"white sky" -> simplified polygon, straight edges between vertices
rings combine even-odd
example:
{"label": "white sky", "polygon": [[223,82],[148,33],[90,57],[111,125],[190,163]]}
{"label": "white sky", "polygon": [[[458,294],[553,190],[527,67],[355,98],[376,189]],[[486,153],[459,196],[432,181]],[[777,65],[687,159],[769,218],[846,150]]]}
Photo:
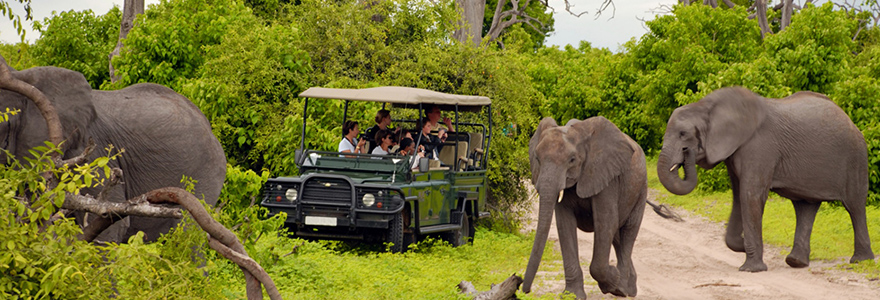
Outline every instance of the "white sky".
{"label": "white sky", "polygon": [[[639,39],[648,30],[640,18],[646,20],[653,20],[656,15],[650,11],[663,5],[670,6],[679,1],[675,0],[615,0],[616,13],[614,7],[610,7],[597,19],[594,14],[603,0],[569,0],[575,7],[571,10],[577,12],[588,11],[578,19],[567,12],[563,0],[549,0],[551,7],[555,8],[555,30],[546,40],[545,44],[563,46],[567,44],[577,46],[582,39],[591,43],[593,47],[607,48],[612,51],[618,52],[621,45],[633,38]],[[40,20],[51,15],[52,11],[80,10],[91,9],[98,15],[105,14],[114,4],[122,6],[123,0],[34,0],[32,4],[34,20]],[[20,39],[8,18],[0,17],[0,41],[7,43],[18,42]],[[16,13],[20,15],[24,12],[19,2],[11,1],[11,5]],[[36,33],[30,30],[26,35],[27,41],[32,42],[36,37]],[[146,0],[147,5],[160,2],[157,0]],[[30,23],[22,21],[25,28],[30,29]],[[802,3],[804,0],[795,0],[795,3]],[[819,0],[815,3],[822,3],[828,0]],[[779,1],[771,0],[774,4]]]}

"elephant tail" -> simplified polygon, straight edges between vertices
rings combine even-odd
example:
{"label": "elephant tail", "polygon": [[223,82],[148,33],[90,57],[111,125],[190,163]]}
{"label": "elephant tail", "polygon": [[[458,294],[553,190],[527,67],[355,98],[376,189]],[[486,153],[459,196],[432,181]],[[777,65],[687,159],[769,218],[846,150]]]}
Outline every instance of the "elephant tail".
{"label": "elephant tail", "polygon": [[650,201],[646,201],[653,209],[655,213],[662,217],[666,219],[671,219],[677,222],[683,222],[685,221],[667,206],[662,204],[659,205]]}

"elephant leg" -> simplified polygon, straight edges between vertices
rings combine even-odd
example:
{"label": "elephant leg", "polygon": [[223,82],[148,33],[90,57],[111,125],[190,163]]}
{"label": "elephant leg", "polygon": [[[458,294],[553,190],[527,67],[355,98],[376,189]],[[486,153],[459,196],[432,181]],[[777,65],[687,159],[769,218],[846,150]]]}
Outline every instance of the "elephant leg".
{"label": "elephant leg", "polygon": [[637,275],[632,260],[632,254],[633,248],[638,232],[644,211],[644,204],[636,207],[633,214],[619,231],[617,237],[614,238],[613,244],[617,259],[617,266],[620,276],[620,290],[624,296],[633,297],[637,295]]}
{"label": "elephant leg", "polygon": [[745,252],[743,237],[742,217],[740,204],[741,200],[740,201],[739,181],[736,175],[728,167],[728,172],[731,183],[731,187],[733,194],[733,199],[731,211],[728,222],[725,235],[725,241],[728,248],[736,252]]}
{"label": "elephant leg", "polygon": [[559,239],[560,248],[562,253],[566,285],[565,290],[575,295],[579,299],[585,299],[586,295],[584,288],[583,272],[581,268],[578,255],[577,234],[577,221],[572,203],[566,200],[556,205],[555,210],[556,222]]}
{"label": "elephant leg", "polygon": [[787,256],[785,260],[788,265],[795,268],[801,268],[809,266],[810,243],[811,233],[817,212],[822,202],[809,202],[797,199],[792,199],[792,203],[794,207],[796,215],[796,229],[791,253]]}
{"label": "elephant leg", "polygon": [[767,267],[763,260],[762,215],[763,217],[764,206],[768,196],[769,187],[760,182],[770,182],[768,174],[768,180],[763,180],[763,174],[756,174],[755,178],[751,178],[751,182],[742,182],[738,190],[740,191],[740,211],[742,215],[742,222],[744,242],[744,246],[746,254],[746,260],[743,265],[739,268],[740,271],[757,272],[766,271]]}
{"label": "elephant leg", "polygon": [[[595,226],[593,252],[592,260],[590,264],[590,274],[597,282],[600,288],[603,293],[610,293],[619,296],[626,296],[621,290],[620,281],[620,274],[617,268],[610,265],[610,253],[612,244],[616,234],[619,229],[619,224],[617,201],[617,195],[613,193],[601,193],[593,198],[593,213]],[[606,190],[614,190],[610,188]]]}
{"label": "elephant leg", "polygon": [[863,187],[857,188],[852,186],[849,190],[853,191],[848,195],[848,199],[844,199],[843,203],[849,214],[851,219],[854,232],[854,254],[849,262],[854,263],[865,260],[873,260],[875,256],[872,251],[871,244],[866,221],[866,204],[867,192]]}

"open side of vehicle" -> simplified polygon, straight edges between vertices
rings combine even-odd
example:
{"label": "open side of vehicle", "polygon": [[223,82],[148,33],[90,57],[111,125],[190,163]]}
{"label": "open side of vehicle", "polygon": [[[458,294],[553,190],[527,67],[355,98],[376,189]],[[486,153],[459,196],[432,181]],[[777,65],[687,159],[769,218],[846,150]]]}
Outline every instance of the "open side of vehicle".
{"label": "open side of vehicle", "polygon": [[[488,215],[485,208],[488,185],[486,171],[492,129],[491,116],[491,102],[487,97],[455,95],[414,88],[398,87],[379,87],[364,89],[342,89],[310,88],[298,96],[305,98],[302,140],[295,159],[299,172],[298,176],[270,178],[264,186],[264,194],[261,204],[273,215],[283,212],[287,214],[286,224],[293,236],[314,239],[360,240],[367,242],[390,242],[392,252],[406,251],[407,245],[429,234],[439,234],[455,246],[467,244],[474,236],[474,221]],[[348,101],[369,101],[387,103],[398,109],[417,109],[422,116],[426,105],[439,106],[442,110],[455,112],[454,131],[450,133],[439,154],[439,163],[432,163],[423,157],[419,162],[417,156],[371,155],[320,151],[305,149],[308,101],[318,99],[336,99],[345,101],[344,122],[347,117]],[[460,122],[462,112],[474,116],[485,115],[486,123]],[[413,122],[416,120],[394,120],[398,122]]]}

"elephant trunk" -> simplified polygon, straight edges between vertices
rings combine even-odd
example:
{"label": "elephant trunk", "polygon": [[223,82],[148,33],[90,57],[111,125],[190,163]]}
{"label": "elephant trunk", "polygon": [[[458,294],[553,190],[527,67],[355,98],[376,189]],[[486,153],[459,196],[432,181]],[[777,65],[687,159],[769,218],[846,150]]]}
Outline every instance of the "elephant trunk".
{"label": "elephant trunk", "polygon": [[548,236],[554,210],[560,191],[556,189],[558,192],[554,194],[548,193],[540,193],[539,208],[537,227],[533,246],[524,276],[522,287],[522,292],[529,293],[531,290],[531,286],[540,263],[544,250]]}
{"label": "elephant trunk", "polygon": [[665,188],[672,193],[679,195],[684,195],[690,193],[697,185],[698,181],[695,162],[695,152],[686,150],[681,153],[683,157],[683,165],[685,173],[683,179],[678,176],[678,167],[682,165],[682,160],[676,160],[671,152],[677,149],[667,148],[662,150],[658,158],[657,169],[658,178]]}

